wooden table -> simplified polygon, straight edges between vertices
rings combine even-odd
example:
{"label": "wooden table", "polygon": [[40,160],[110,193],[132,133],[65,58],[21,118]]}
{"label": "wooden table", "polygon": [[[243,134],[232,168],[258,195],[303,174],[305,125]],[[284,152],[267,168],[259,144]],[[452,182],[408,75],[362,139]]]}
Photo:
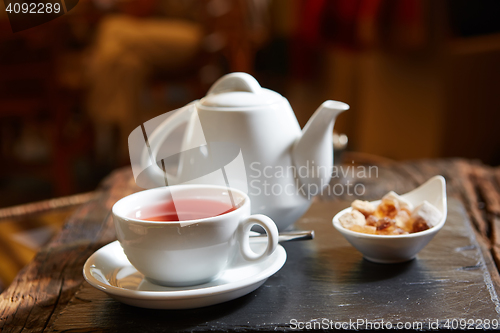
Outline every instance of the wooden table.
{"label": "wooden table", "polygon": [[344,165],[342,170],[346,173],[347,167],[376,166],[370,178],[356,172],[334,179],[332,184],[363,184],[363,199],[377,199],[390,190],[403,193],[414,188],[435,174],[442,174],[447,180],[449,211],[446,225],[414,261],[396,265],[379,265],[364,260],[331,225],[331,217],[354,198],[346,193],[339,195],[323,195],[295,225],[297,229],[315,229],[317,237],[312,241],[283,244],[289,256],[285,266],[256,291],[233,301],[205,308],[179,311],[151,310],[136,308],[119,303],[84,282],[82,272],[83,263],[94,251],[115,239],[110,209],[119,198],[138,190],[128,169],[117,170],[102,184],[94,200],[82,206],[68,221],[59,235],[37,254],[36,258],[20,272],[16,279],[0,296],[0,332],[117,331],[244,331],[290,330],[298,327],[327,328],[350,324],[354,321],[366,321],[361,326],[348,328],[369,328],[367,321],[374,325],[419,324],[432,329],[437,325],[459,325],[462,318],[471,326],[499,321],[500,303],[498,296],[500,281],[497,267],[500,261],[500,168],[492,168],[473,161],[456,160],[432,160],[400,163],[379,161],[376,165],[358,158],[356,162]]}

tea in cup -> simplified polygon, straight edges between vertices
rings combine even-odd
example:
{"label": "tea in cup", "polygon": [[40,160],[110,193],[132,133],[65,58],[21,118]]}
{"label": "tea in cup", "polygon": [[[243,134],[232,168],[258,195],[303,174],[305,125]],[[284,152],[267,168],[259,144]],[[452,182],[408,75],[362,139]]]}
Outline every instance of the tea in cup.
{"label": "tea in cup", "polygon": [[[266,215],[250,215],[251,200],[244,192],[227,187],[211,185],[175,185],[138,192],[121,199],[114,205],[112,210],[117,237],[130,263],[151,282],[166,286],[189,286],[208,282],[220,276],[235,257],[239,255],[246,261],[258,261],[263,260],[275,251],[278,241],[278,230],[274,222]],[[250,247],[249,239],[251,227],[259,224],[267,233],[268,243],[263,253],[257,254]]]}

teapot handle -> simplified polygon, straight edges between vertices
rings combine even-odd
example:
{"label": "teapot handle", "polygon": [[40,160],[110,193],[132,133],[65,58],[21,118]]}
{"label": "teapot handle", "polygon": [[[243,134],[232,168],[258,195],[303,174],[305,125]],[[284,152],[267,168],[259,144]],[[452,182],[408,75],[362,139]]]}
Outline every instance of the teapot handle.
{"label": "teapot handle", "polygon": [[171,116],[164,120],[151,134],[148,138],[148,145],[145,145],[142,154],[141,159],[142,169],[147,170],[147,176],[156,186],[168,185],[168,179],[175,179],[176,177],[168,173],[160,168],[156,161],[157,156],[160,148],[164,142],[174,130],[184,123],[189,121],[195,108],[194,105],[196,101],[193,102],[178,110]]}
{"label": "teapot handle", "polygon": [[236,72],[224,76],[215,82],[209,90],[207,95],[233,91],[238,91],[249,92],[259,94],[262,89],[260,85],[256,79],[252,76],[246,73],[240,72]]}

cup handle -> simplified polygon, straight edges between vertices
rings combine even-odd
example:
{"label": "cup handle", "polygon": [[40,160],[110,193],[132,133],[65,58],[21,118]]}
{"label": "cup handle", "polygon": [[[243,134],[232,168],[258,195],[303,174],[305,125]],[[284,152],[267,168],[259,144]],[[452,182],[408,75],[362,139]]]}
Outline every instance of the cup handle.
{"label": "cup handle", "polygon": [[[249,261],[257,261],[270,255],[274,252],[278,244],[278,239],[279,235],[278,230],[276,225],[271,218],[261,214],[257,214],[250,216],[244,220],[241,226],[240,241],[240,247],[243,258]],[[256,254],[250,247],[249,239],[250,233],[252,226],[257,224],[264,228],[267,234],[268,240],[267,248],[265,250],[262,254]]]}

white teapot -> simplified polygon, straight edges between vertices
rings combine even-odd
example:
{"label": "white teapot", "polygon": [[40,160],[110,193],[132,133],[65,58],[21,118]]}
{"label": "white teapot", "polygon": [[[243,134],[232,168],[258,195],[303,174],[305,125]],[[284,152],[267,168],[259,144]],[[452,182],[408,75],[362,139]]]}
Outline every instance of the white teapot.
{"label": "white teapot", "polygon": [[[146,187],[180,184],[199,183],[225,185],[247,192],[251,200],[252,214],[260,213],[271,217],[281,231],[291,225],[308,209],[313,196],[320,193],[321,189],[329,183],[333,165],[333,154],[332,131],[337,115],[350,108],[347,104],[335,101],[326,101],[316,111],[302,131],[286,98],[275,92],[261,87],[251,75],[244,73],[230,73],[215,82],[204,98],[191,103],[164,120],[146,136],[147,124],[142,129],[146,142],[141,152],[138,167],[133,165],[134,175],[139,186]],[[183,123],[187,124],[178,154],[166,153],[163,147],[168,146],[169,136]],[[177,165],[177,173],[173,174],[164,166],[171,165],[173,160]]]}

